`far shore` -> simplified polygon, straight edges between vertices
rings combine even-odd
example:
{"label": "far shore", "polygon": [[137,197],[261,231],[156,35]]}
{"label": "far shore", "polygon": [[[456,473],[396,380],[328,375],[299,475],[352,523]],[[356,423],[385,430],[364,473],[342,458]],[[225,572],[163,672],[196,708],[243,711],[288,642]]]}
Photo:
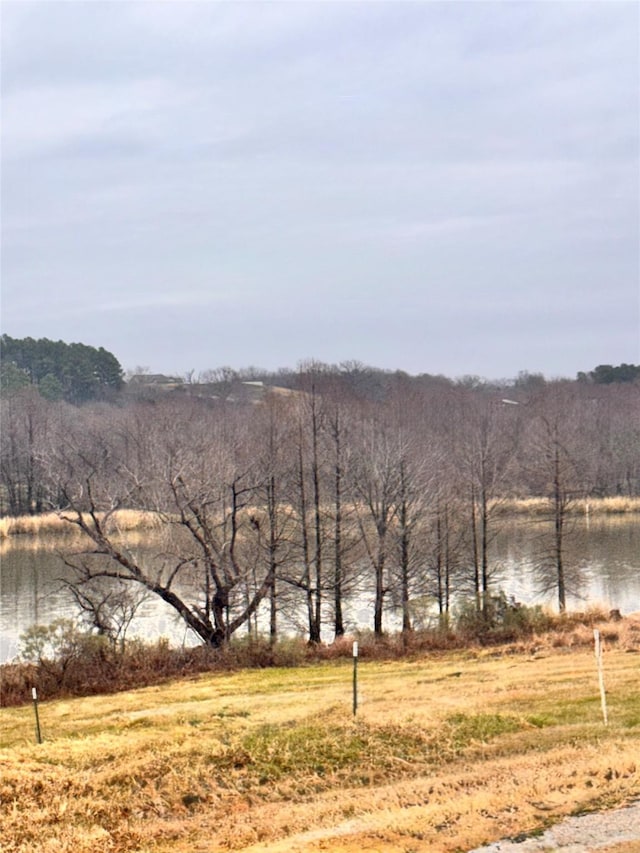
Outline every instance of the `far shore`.
{"label": "far shore", "polygon": [[[72,523],[73,512],[56,511],[33,515],[0,517],[0,541],[6,541],[15,537],[67,537],[81,534],[78,526]],[[574,516],[587,518],[596,517],[626,516],[633,514],[640,514],[640,496],[615,496],[599,498],[594,497],[577,499],[569,507],[569,513]],[[550,501],[542,497],[528,497],[526,498],[506,498],[494,501],[491,510],[492,514],[502,517],[514,517],[529,516],[541,518],[550,513],[552,509]],[[122,509],[112,514],[110,522],[114,529],[122,533],[154,529],[162,525],[163,517],[156,512],[128,509]]]}

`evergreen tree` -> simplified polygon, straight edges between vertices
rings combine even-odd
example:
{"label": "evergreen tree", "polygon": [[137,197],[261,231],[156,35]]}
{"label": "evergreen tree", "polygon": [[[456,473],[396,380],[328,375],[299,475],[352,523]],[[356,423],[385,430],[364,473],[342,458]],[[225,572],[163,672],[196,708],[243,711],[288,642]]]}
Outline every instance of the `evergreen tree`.
{"label": "evergreen tree", "polygon": [[28,384],[34,385],[46,399],[61,399],[77,404],[96,399],[104,399],[123,388],[123,371],[115,356],[102,347],[98,349],[81,343],[68,344],[62,341],[52,341],[45,338],[36,340],[32,338],[16,339],[3,335],[0,339],[0,357],[3,367],[2,389]]}

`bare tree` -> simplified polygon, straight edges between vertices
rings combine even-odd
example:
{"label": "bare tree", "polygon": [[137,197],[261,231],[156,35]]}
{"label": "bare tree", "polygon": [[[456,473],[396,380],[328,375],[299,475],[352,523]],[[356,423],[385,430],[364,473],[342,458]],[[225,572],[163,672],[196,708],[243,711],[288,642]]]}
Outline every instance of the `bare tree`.
{"label": "bare tree", "polygon": [[538,576],[540,590],[545,593],[555,588],[559,611],[565,613],[568,592],[576,587],[578,580],[575,568],[569,569],[565,557],[566,545],[571,512],[577,498],[583,497],[586,493],[585,482],[586,465],[578,462],[581,451],[578,425],[584,421],[584,410],[579,401],[563,383],[556,383],[548,386],[542,394],[533,401],[531,429],[533,433],[530,448],[533,458],[530,462],[534,469],[539,493],[546,496],[548,503],[548,517],[551,530],[551,545],[541,559]]}
{"label": "bare tree", "polygon": [[[140,425],[123,413],[117,429],[82,429],[80,435],[67,436],[59,471],[67,471],[62,486],[67,508],[64,517],[83,531],[94,547],[70,559],[88,581],[102,578],[136,584],[166,602],[204,643],[216,647],[223,644],[254,614],[272,585],[273,568],[268,565],[248,602],[244,594],[246,577],[252,572],[257,532],[249,519],[259,498],[254,469],[246,456],[246,425],[237,410],[234,423],[229,423],[226,411],[183,401],[178,404],[156,404],[152,420],[140,434]],[[165,551],[149,564],[139,558],[117,529],[117,510],[141,503],[156,513],[167,535]]]}
{"label": "bare tree", "polygon": [[29,387],[0,399],[2,428],[0,435],[0,479],[1,493],[6,499],[6,506],[0,506],[0,511],[13,515],[36,514],[55,507],[57,496],[55,488],[51,492],[46,476],[46,470],[43,464],[50,429],[65,407],[64,403],[50,403],[43,399],[35,388]]}
{"label": "bare tree", "polygon": [[299,546],[301,555],[302,575],[297,582],[290,576],[290,582],[295,583],[304,590],[310,643],[319,643],[321,639],[322,616],[324,589],[324,567],[323,563],[325,538],[321,485],[322,481],[320,444],[324,418],[321,398],[318,392],[315,371],[311,371],[307,390],[298,399],[296,409],[297,418],[295,442],[296,460],[295,502],[299,527]]}
{"label": "bare tree", "polygon": [[78,608],[85,623],[100,636],[106,637],[114,648],[119,647],[120,651],[124,650],[127,633],[140,608],[150,595],[143,589],[135,589],[123,581],[102,583],[83,567],[65,560],[66,564],[75,571],[73,578],[63,578],[61,582]]}
{"label": "bare tree", "polygon": [[492,571],[490,563],[489,548],[495,532],[493,524],[501,499],[508,495],[510,477],[516,458],[518,430],[518,419],[503,400],[481,391],[466,392],[460,399],[459,421],[462,426],[458,431],[458,450],[467,497],[471,538],[470,548],[473,571],[473,586],[478,610],[487,618],[491,589]]}
{"label": "bare tree", "polygon": [[335,638],[344,635],[346,628],[344,607],[347,599],[355,590],[358,580],[357,564],[361,556],[361,540],[353,496],[350,490],[352,461],[354,453],[353,442],[354,423],[357,410],[356,402],[343,382],[334,380],[325,390],[326,432],[325,452],[326,456],[326,493],[327,515],[329,520],[327,564],[332,566],[329,576],[333,602],[333,624]]}
{"label": "bare tree", "polygon": [[257,463],[259,504],[264,507],[262,514],[255,513],[250,516],[250,522],[258,533],[257,543],[260,550],[259,564],[266,564],[271,580],[268,596],[269,602],[269,634],[271,643],[275,643],[278,633],[278,614],[283,604],[284,590],[280,588],[280,583],[293,559],[293,543],[296,520],[289,498],[294,477],[291,461],[288,451],[292,442],[292,429],[289,415],[291,410],[290,401],[269,393],[260,409],[254,413],[253,448]]}
{"label": "bare tree", "polygon": [[390,589],[390,579],[388,575],[392,530],[399,499],[401,482],[400,465],[402,457],[402,442],[376,414],[360,423],[360,432],[353,470],[353,487],[362,539],[369,564],[373,574],[374,598],[374,633],[381,636],[383,632],[384,601]]}

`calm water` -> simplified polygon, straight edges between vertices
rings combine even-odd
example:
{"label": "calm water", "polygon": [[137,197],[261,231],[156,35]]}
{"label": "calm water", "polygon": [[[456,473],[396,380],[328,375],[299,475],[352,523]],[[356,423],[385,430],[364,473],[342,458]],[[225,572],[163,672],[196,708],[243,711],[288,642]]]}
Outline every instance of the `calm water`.
{"label": "calm water", "polygon": [[[582,522],[567,538],[566,566],[574,587],[568,603],[569,609],[582,609],[595,604],[619,609],[623,614],[640,610],[640,518],[592,522],[588,527]],[[12,658],[17,654],[19,636],[34,623],[46,624],[61,616],[75,616],[76,610],[55,579],[65,574],[65,567],[52,547],[37,548],[27,538],[3,546],[0,579],[0,663]],[[492,545],[491,558],[495,568],[494,587],[526,604],[540,603],[555,606],[555,595],[542,593],[535,579],[535,566],[544,561],[548,543],[544,538],[545,526],[519,519],[502,526]],[[173,643],[194,642],[183,626],[162,602],[150,598],[143,605],[129,633],[152,638],[167,636]],[[361,600],[353,605],[351,616],[353,625],[365,625],[372,615]],[[387,619],[387,627],[392,628],[392,619]]]}

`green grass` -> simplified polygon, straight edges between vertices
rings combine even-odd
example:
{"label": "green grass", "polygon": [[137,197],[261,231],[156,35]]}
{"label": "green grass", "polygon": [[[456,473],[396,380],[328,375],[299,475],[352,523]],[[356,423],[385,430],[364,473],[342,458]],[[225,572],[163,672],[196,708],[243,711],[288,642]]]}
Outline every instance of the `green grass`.
{"label": "green grass", "polygon": [[459,714],[450,715],[436,730],[406,723],[377,725],[359,721],[337,725],[330,721],[331,713],[321,720],[307,720],[294,724],[267,724],[250,731],[220,753],[211,755],[212,773],[232,771],[237,775],[244,775],[250,782],[264,785],[288,778],[331,778],[331,785],[338,780],[356,786],[383,779],[398,779],[422,769],[439,767],[459,757],[467,748],[480,743],[484,744],[504,734],[522,730],[528,724],[523,720],[497,714]]}
{"label": "green grass", "polygon": [[478,714],[472,715],[457,713],[447,718],[445,723],[449,726],[451,733],[451,738],[458,748],[462,749],[474,742],[486,742],[503,734],[521,730],[523,726],[523,722],[514,717],[497,714]]}

